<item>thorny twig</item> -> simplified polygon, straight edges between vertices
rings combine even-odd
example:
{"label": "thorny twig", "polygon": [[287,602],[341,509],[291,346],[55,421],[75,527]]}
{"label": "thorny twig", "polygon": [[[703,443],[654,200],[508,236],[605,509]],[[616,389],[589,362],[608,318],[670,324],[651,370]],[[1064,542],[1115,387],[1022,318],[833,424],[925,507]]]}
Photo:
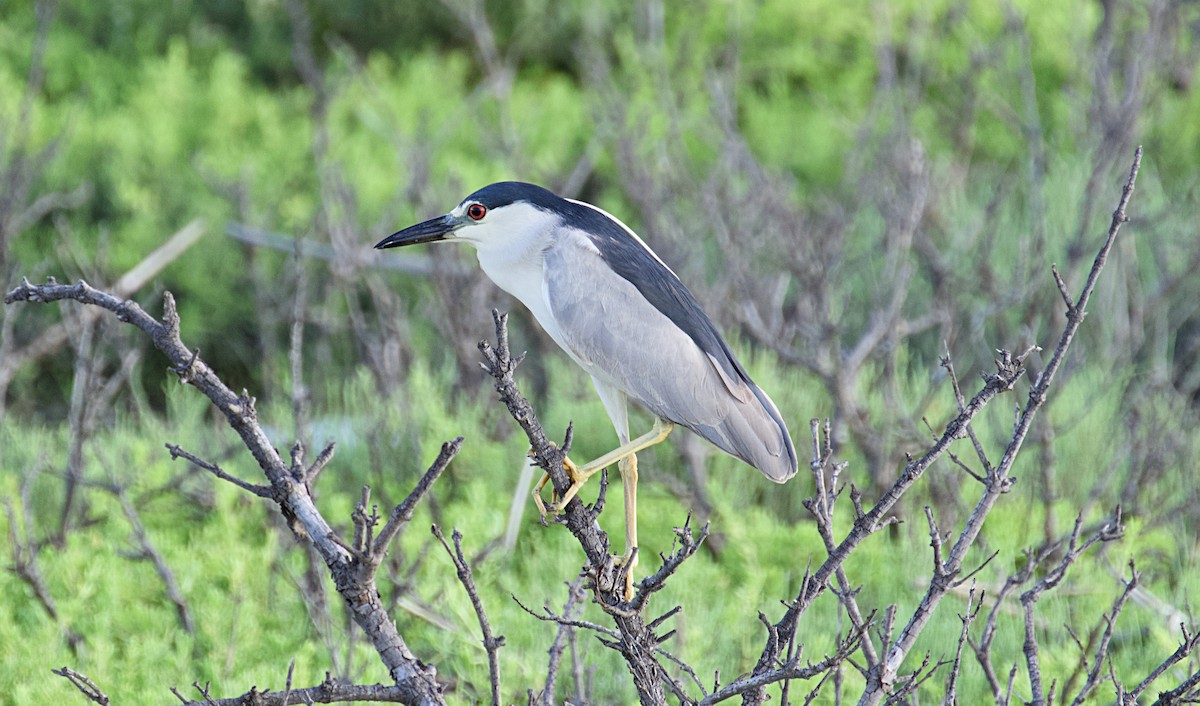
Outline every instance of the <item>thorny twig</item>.
{"label": "thorny twig", "polygon": [[[546,682],[541,694],[540,705],[545,706],[550,706],[555,703],[554,696],[559,668],[567,643],[574,630],[572,626],[560,623],[559,629],[549,651],[549,657]],[[583,586],[585,574],[581,573],[573,582],[567,582],[568,596],[561,615],[568,620],[576,619],[582,611],[584,594]]]}
{"label": "thorny twig", "polygon": [[[1068,309],[1066,326],[1046,367],[1034,382],[1025,405],[1017,416],[1012,436],[1001,459],[985,478],[984,491],[960,534],[931,580],[925,596],[909,621],[883,652],[887,656],[868,673],[868,683],[860,703],[866,706],[880,703],[896,684],[900,667],[940,601],[953,586],[967,554],[982,528],[984,520],[998,499],[1011,488],[1012,481],[1008,474],[1039,410],[1044,403],[1049,388],[1083,319],[1086,306],[1121,225],[1127,220],[1125,210],[1133,191],[1142,155],[1140,147],[1136,152],[1107,236],[1096,257],[1092,269],[1076,302]],[[871,510],[860,515],[843,541],[828,552],[830,556],[815,571],[806,591],[797,596],[775,627],[776,638],[770,639],[752,673],[759,676],[772,669],[781,646],[788,643],[794,634],[799,617],[825,588],[829,580],[853,550],[866,538],[878,530],[886,514],[934,461],[944,455],[953,441],[968,436],[968,425],[981,409],[1000,393],[1011,390],[1024,372],[1025,358],[1037,348],[1032,346],[1017,356],[1003,349],[996,361],[997,373],[984,377],[984,387],[960,408],[959,414],[948,423],[945,431],[924,454],[908,462],[897,480],[882,495]],[[743,697],[746,704],[761,704],[767,695],[761,688]]]}
{"label": "thorny twig", "polygon": [[[1074,305],[1068,308],[1066,325],[1047,365],[1034,382],[1002,457],[988,476],[983,493],[948,554],[941,570],[934,575],[918,608],[893,645],[881,669],[871,671],[862,706],[878,703],[890,689],[898,669],[937,606],[952,586],[954,578],[960,573],[968,551],[973,546],[987,516],[996,502],[1011,486],[1010,471],[1039,411],[1045,403],[1048,390],[1084,317],[1086,307],[1121,225],[1127,220],[1126,208],[1133,192],[1142,157],[1140,146],[1136,151],[1106,238],[1097,254],[1087,280]],[[996,365],[1002,370],[1012,365],[1023,366],[1025,357],[1038,349],[1032,345],[1018,357],[1002,351]]]}
{"label": "thorny twig", "polygon": [[435,537],[439,540],[454,564],[459,579],[467,593],[477,617],[483,638],[482,642],[488,657],[489,674],[493,706],[500,706],[500,674],[498,656],[499,648],[503,646],[505,641],[504,637],[494,635],[474,581],[472,569],[464,555],[462,547],[462,534],[455,528],[452,532],[453,549],[452,550],[439,526],[435,524],[431,528]]}
{"label": "thorny twig", "polygon": [[[1182,637],[1180,647],[1157,666],[1136,686],[1132,690],[1125,692],[1119,688],[1119,696],[1122,706],[1131,706],[1137,702],[1142,693],[1166,671],[1187,657],[1200,646],[1200,631],[1189,632],[1186,626],[1181,624],[1180,629]],[[1166,706],[1172,703],[1182,703],[1171,699],[1186,697],[1189,691],[1200,685],[1200,670],[1197,670],[1176,689],[1162,693],[1156,705]]]}
{"label": "thorny twig", "polygon": [[65,666],[60,669],[51,669],[52,673],[65,678],[92,702],[106,706],[111,702],[109,698],[90,678]]}
{"label": "thorny twig", "polygon": [[[1034,619],[1035,605],[1043,593],[1056,587],[1065,576],[1068,570],[1080,556],[1096,543],[1117,540],[1123,533],[1119,509],[1115,518],[1104,525],[1080,544],[1082,517],[1077,517],[1073,530],[1068,539],[1066,551],[1058,563],[1049,570],[1044,577],[1022,594],[1020,600],[1024,610],[1025,643],[1023,648],[1026,658],[1026,664],[1031,686],[1033,704],[1051,703],[1052,699],[1043,692],[1037,641],[1034,631],[1035,623]],[[1132,587],[1128,585],[1110,617],[1114,620]],[[1089,680],[1089,685],[1085,686],[1084,694],[1096,685]],[[1101,648],[1107,650],[1106,640]],[[1136,585],[1136,571],[1132,583]]]}

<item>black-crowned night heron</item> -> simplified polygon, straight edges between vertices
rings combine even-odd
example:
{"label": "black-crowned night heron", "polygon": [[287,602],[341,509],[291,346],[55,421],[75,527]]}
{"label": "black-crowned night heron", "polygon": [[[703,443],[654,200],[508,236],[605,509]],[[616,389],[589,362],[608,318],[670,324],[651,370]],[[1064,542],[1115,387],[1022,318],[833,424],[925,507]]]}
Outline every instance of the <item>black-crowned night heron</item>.
{"label": "black-crowned night heron", "polygon": [[[634,556],[627,572],[627,599],[631,592],[637,542],[636,517],[637,452],[662,441],[678,423],[781,484],[797,473],[797,455],[783,419],[773,402],[752,380],[689,290],[643,241],[617,218],[590,204],[560,197],[541,187],[521,182],[502,182],[486,186],[467,197],[449,213],[399,231],[376,244],[378,249],[445,240],[463,241],[474,245],[481,267],[494,283],[521,301],[550,336],[590,376],[620,439],[620,447],[585,465],[565,464],[573,484],[553,509],[560,512],[592,474],[617,461],[621,471],[625,496],[627,557]],[[626,398],[631,398],[657,417],[651,432],[630,441]],[[544,475],[533,495],[544,516],[546,509],[539,494],[547,479]]]}

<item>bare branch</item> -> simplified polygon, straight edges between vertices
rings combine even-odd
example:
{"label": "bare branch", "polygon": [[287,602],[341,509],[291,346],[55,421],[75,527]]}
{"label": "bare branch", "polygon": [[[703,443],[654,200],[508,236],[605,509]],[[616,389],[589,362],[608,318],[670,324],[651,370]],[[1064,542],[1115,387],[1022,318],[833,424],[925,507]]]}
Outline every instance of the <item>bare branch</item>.
{"label": "bare branch", "polygon": [[431,531],[442,544],[455,566],[458,578],[465,588],[479,622],[483,638],[482,642],[488,657],[489,672],[492,701],[493,706],[500,706],[500,675],[498,659],[498,649],[504,645],[505,640],[503,636],[494,636],[488,619],[474,582],[472,570],[463,553],[462,546],[462,534],[455,528],[452,533],[453,549],[451,549],[438,525],[434,524]]}
{"label": "bare branch", "polygon": [[[793,636],[800,616],[825,589],[830,579],[859,544],[887,524],[887,515],[896,503],[917,481],[934,461],[943,455],[953,442],[964,435],[966,425],[996,396],[1011,389],[1025,371],[1020,359],[1007,354],[997,361],[997,374],[984,376],[984,385],[955,418],[951,420],[938,440],[918,458],[910,459],[893,485],[884,492],[870,511],[858,513],[855,522],[845,538],[829,552],[829,556],[803,585],[800,592],[776,624],[779,640],[769,640],[752,673],[756,676],[772,669],[780,650]],[[761,704],[766,697],[764,689],[756,689],[744,694],[744,703]]]}
{"label": "bare branch", "polygon": [[[1135,688],[1124,695],[1122,706],[1131,706],[1137,703],[1142,693],[1169,669],[1187,657],[1200,646],[1200,631],[1189,633],[1185,625],[1180,625],[1182,639],[1179,648],[1151,671]],[[1180,702],[1169,700],[1184,696],[1190,690],[1200,684],[1200,669],[1194,673],[1176,689],[1162,694],[1156,704],[1166,705]]]}
{"label": "bare branch", "polygon": [[[1143,152],[1140,147],[1135,152],[1132,164],[1106,238],[1096,255],[1092,269],[1074,307],[1068,312],[1066,324],[1051,359],[1032,386],[1025,406],[1019,410],[1014,430],[1003,456],[987,479],[984,491],[947,557],[943,574],[932,577],[925,596],[890,651],[882,669],[872,672],[861,703],[865,706],[879,703],[894,683],[896,672],[942,598],[953,584],[953,578],[960,572],[967,553],[981,530],[985,519],[998,499],[1011,487],[1010,471],[1037,414],[1045,402],[1048,390],[1084,317],[1086,307],[1120,227],[1127,219],[1125,211],[1134,188]],[[995,364],[1001,373],[1014,367],[1021,368],[1026,357],[1038,348],[1032,346],[1017,356],[1002,350]],[[1106,531],[1119,533],[1119,517],[1117,523]],[[1036,653],[1028,663],[1036,667]],[[1041,697],[1035,689],[1035,702]]]}
{"label": "bare branch", "polygon": [[784,680],[799,679],[809,679],[830,671],[838,665],[847,660],[859,646],[863,632],[853,631],[845,639],[840,642],[837,649],[832,655],[828,655],[818,662],[801,665],[799,654],[788,663],[774,670],[739,679],[716,691],[698,702],[702,706],[708,706]]}
{"label": "bare branch", "polygon": [[[196,220],[189,223],[117,280],[111,291],[117,297],[129,297],[139,290],[152,278],[196,243],[207,232],[203,221]],[[10,352],[0,359],[0,390],[4,390],[20,369],[32,362],[57,352],[70,340],[71,327],[64,321],[45,329],[33,340],[26,344],[19,350]],[[101,312],[89,309],[82,312],[82,322],[91,322],[100,316]]]}
{"label": "bare branch", "polygon": [[319,453],[316,459],[304,470],[303,477],[304,482],[311,486],[315,483],[319,475],[333,458],[334,454],[335,444],[331,442]]}
{"label": "bare branch", "polygon": [[[559,666],[568,641],[567,637],[573,634],[573,626],[561,624],[549,651],[549,657],[546,682],[539,703],[543,706],[551,706],[556,703],[554,696]],[[576,619],[583,609],[582,601],[584,597],[583,585],[586,574],[582,573],[574,581],[567,584],[568,596],[561,615],[568,620]]]}
{"label": "bare branch", "polygon": [[[1024,617],[1025,641],[1023,647],[1031,686],[1032,702],[1036,704],[1052,703],[1052,696],[1043,689],[1038,644],[1034,630],[1034,608],[1041,595],[1057,586],[1077,559],[1092,546],[1100,542],[1113,541],[1121,536],[1120,514],[1119,510],[1115,517],[1104,524],[1080,544],[1082,518],[1077,517],[1072,533],[1067,537],[1067,549],[1056,565],[1049,569],[1039,581],[1021,595]],[[1026,551],[1026,565],[1008,578],[989,617],[984,636],[976,652],[981,664],[990,672],[990,661],[986,659],[995,627],[995,617],[1004,598],[1010,590],[1030,580],[1039,569],[1043,561],[1061,549],[1062,541],[1044,545],[1037,551]],[[1097,668],[1089,677],[1089,684],[1084,687],[1089,692],[1096,684],[1104,654],[1098,653]],[[1113,608],[1118,613],[1133,586],[1128,586]],[[1107,654],[1107,636],[1102,642],[1101,649]],[[989,676],[994,692],[998,687],[993,676]],[[1115,620],[1116,612],[1105,617],[1109,620]]]}
{"label": "bare branch", "polygon": [[553,622],[561,626],[590,630],[617,639],[621,637],[619,632],[592,622],[569,617],[565,614],[561,616],[556,614],[545,606],[542,613],[533,610],[524,605],[515,595],[510,597],[527,613],[540,620],[548,622]]}
{"label": "bare branch", "polygon": [[1068,289],[1057,268],[1057,264],[1053,264],[1051,268],[1052,274],[1064,303],[1069,311],[1074,307]]}
{"label": "bare branch", "polygon": [[65,666],[60,669],[52,669],[51,672],[57,675],[65,678],[69,681],[92,702],[106,706],[110,703],[109,697],[87,676],[73,670]]}
{"label": "bare branch", "polygon": [[[965,410],[965,400],[948,349],[942,359],[941,364],[948,374],[960,413]],[[971,441],[977,456],[984,470],[984,476],[990,476],[993,472],[992,466],[979,440],[970,424],[966,424],[965,428],[968,437]],[[962,464],[958,464],[976,479],[982,481],[981,477]],[[951,458],[958,461],[951,453]]]}
{"label": "bare branch", "polygon": [[[56,603],[44,581],[38,564],[39,542],[34,536],[33,507],[31,500],[32,485],[40,470],[40,464],[30,471],[23,480],[20,488],[21,516],[19,523],[11,498],[5,498],[4,503],[7,516],[12,564],[7,568],[31,588],[34,596],[50,618],[57,623],[61,620]],[[84,644],[84,638],[69,625],[65,625],[63,629],[68,648],[77,655],[80,647]],[[24,537],[21,536],[20,526],[24,527]]]}
{"label": "bare branch", "polygon": [[[1130,564],[1130,578],[1126,581],[1122,591],[1115,600],[1109,612],[1102,617],[1104,629],[1092,658],[1092,667],[1087,670],[1087,677],[1084,684],[1071,702],[1071,706],[1081,706],[1093,690],[1109,676],[1102,672],[1103,665],[1110,659],[1109,648],[1115,623],[1127,601],[1139,584],[1140,576],[1131,559]],[[1081,656],[1081,666],[1087,668],[1088,656],[1085,652]]]}
{"label": "bare branch", "polygon": [[962,629],[957,644],[955,656],[950,672],[947,676],[946,684],[942,706],[953,706],[958,703],[957,688],[960,671],[963,648],[968,640],[970,626],[978,615],[982,604],[981,600],[977,600],[976,589],[973,584],[968,593],[968,599],[965,611],[959,617],[962,623]]}
{"label": "bare branch", "polygon": [[285,691],[259,690],[255,687],[240,696],[225,698],[211,697],[206,684],[203,688],[197,683],[193,685],[203,698],[193,701],[185,701],[176,689],[171,689],[185,706],[243,706],[250,703],[259,706],[292,706],[299,704],[357,702],[411,703],[405,689],[399,685],[362,685],[345,683],[328,675],[320,685],[300,689],[285,686]]}
{"label": "bare branch", "polygon": [[1195,703],[1200,699],[1200,670],[1196,670],[1175,689],[1160,693],[1159,697],[1151,706],[1178,706],[1182,704]]}
{"label": "bare branch", "polygon": [[227,473],[218,466],[197,457],[175,444],[169,443],[165,445],[173,459],[183,458],[198,467],[213,473],[216,477],[229,482],[260,497],[267,498],[273,498],[272,490],[267,486],[254,484]]}
{"label": "bare branch", "polygon": [[443,444],[438,456],[409,495],[393,509],[386,524],[370,547],[370,553],[375,559],[374,563],[377,567],[386,552],[388,546],[403,525],[411,520],[416,506],[427,493],[461,448],[463,439],[461,436]]}
{"label": "bare branch", "polygon": [[161,321],[150,316],[137,303],[100,291],[81,281],[73,285],[62,285],[52,281],[36,287],[26,280],[6,295],[4,303],[23,302],[45,303],[70,299],[111,311],[121,321],[140,328],[168,359],[170,367],[184,383],[192,385],[205,394],[239,436],[270,482],[271,495],[299,540],[311,542],[326,564],[339,591],[350,605],[349,614],[366,633],[406,701],[415,704],[442,704],[443,700],[432,669],[423,664],[411,653],[382,604],[373,580],[378,564],[365,565],[342,545],[332,539],[335,533],[316,507],[307,486],[294,477],[258,422],[255,400],[248,393],[234,394],[196,353],[183,344],[180,338],[180,323],[173,296],[164,292],[164,312]]}
{"label": "bare branch", "polygon": [[[667,579],[677,571],[681,565],[699,549],[709,534],[710,524],[706,522],[698,536],[693,535],[690,525],[690,514],[682,527],[674,528],[675,536],[673,552],[668,556],[659,555],[663,563],[656,573],[643,579],[639,584],[639,588],[631,604],[635,611],[643,608],[651,594],[663,588]],[[654,630],[658,621],[647,626],[649,630]]]}
{"label": "bare branch", "polygon": [[126,494],[125,489],[114,481],[110,490],[117,498],[130,525],[139,550],[134,558],[150,560],[162,581],[168,598],[174,606],[181,625],[188,634],[195,634],[195,626],[187,601],[165,559],[150,540],[142,523],[139,514]]}

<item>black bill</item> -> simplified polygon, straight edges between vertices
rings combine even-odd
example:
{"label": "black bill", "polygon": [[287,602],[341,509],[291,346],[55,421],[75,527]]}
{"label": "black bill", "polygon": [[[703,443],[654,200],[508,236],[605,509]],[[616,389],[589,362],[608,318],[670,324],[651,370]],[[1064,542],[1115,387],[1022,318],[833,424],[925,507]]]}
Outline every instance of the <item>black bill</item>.
{"label": "black bill", "polygon": [[376,250],[437,241],[448,238],[461,224],[459,220],[447,215],[443,215],[409,227],[385,238],[375,245]]}

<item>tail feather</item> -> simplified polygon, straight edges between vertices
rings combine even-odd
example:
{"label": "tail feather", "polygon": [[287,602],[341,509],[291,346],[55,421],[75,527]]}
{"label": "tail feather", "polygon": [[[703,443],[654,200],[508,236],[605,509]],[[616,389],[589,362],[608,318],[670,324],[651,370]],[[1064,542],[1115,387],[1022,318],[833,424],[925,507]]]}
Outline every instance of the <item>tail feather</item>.
{"label": "tail feather", "polygon": [[777,483],[784,483],[798,472],[798,460],[793,442],[778,409],[766,394],[756,385],[750,384],[755,398],[747,403],[736,403],[728,416],[717,425],[698,425],[694,430],[716,446],[756,468],[769,479]]}

